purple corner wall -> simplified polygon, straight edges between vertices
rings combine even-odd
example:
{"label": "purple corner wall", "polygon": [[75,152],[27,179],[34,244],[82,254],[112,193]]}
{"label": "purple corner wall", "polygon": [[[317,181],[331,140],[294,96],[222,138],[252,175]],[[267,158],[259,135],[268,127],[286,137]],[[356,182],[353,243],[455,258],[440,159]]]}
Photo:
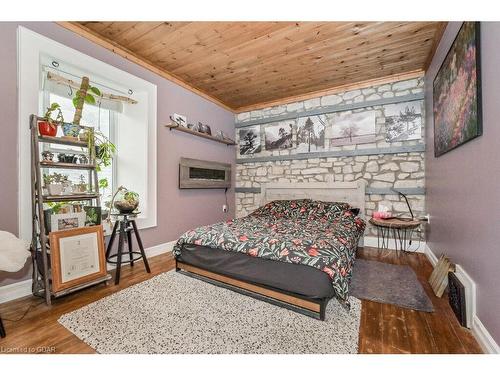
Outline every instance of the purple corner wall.
{"label": "purple corner wall", "polygon": [[[230,210],[227,214],[222,213],[222,206],[225,202],[223,190],[178,190],[178,164],[180,156],[231,163],[235,172],[235,155],[234,148],[178,132],[170,132],[163,125],[169,122],[169,117],[173,112],[185,114],[194,123],[200,121],[210,124],[213,130],[222,130],[227,134],[234,136],[234,114],[195,94],[51,22],[22,23],[0,22],[0,44],[2,48],[0,59],[0,70],[2,77],[0,87],[0,112],[2,116],[0,143],[0,174],[1,178],[0,191],[0,229],[18,234],[18,204],[17,193],[18,189],[17,144],[17,82],[16,29],[21,25],[61,43],[130,73],[157,85],[157,122],[158,126],[157,143],[157,200],[158,208],[157,227],[141,231],[144,246],[149,247],[174,240],[184,231],[193,227],[228,219],[234,216],[234,188],[227,192]],[[0,286],[27,279],[30,275],[30,268],[28,263],[23,271],[13,274],[0,273]]]}
{"label": "purple corner wall", "polygon": [[481,34],[483,135],[437,158],[434,157],[432,97],[432,86],[433,80],[461,25],[454,22],[448,25],[425,77],[426,97],[426,123],[428,127],[426,145],[426,199],[427,211],[431,216],[430,229],[428,233],[428,245],[435,254],[446,253],[453,262],[461,265],[477,284],[477,315],[496,342],[500,344],[500,247],[500,76],[497,71],[500,64],[500,50],[497,43],[500,38],[500,22],[481,22]]}

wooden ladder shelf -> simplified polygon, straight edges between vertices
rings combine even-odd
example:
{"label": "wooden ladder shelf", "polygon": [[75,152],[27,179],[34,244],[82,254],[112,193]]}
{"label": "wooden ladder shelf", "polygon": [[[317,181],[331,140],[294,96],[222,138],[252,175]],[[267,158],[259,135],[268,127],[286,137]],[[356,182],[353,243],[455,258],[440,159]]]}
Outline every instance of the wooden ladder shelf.
{"label": "wooden ladder shelf", "polygon": [[[93,158],[86,142],[70,138],[42,136],[38,135],[38,121],[44,120],[36,115],[30,115],[31,146],[32,210],[32,237],[31,248],[33,265],[32,290],[34,295],[44,297],[47,305],[51,305],[51,297],[58,297],[82,288],[109,280],[111,275],[93,281],[89,283],[55,293],[51,289],[51,268],[49,259],[50,245],[47,236],[48,232],[44,214],[44,203],[55,202],[86,201],[100,207],[100,200],[96,161]],[[43,187],[42,170],[51,168],[68,169],[76,169],[88,172],[89,192],[60,195],[44,194]],[[90,162],[86,164],[77,164],[40,160],[40,143],[56,144],[84,148]]]}

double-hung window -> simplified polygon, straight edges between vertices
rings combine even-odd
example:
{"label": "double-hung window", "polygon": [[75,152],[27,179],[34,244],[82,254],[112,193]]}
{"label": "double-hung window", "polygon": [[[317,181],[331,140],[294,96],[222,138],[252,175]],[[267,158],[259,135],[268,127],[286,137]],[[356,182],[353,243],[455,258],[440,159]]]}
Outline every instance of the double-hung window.
{"label": "double-hung window", "polygon": [[[116,143],[116,130],[119,125],[120,113],[114,106],[84,104],[82,116],[80,124],[86,126],[90,126],[97,130],[114,144]],[[71,122],[75,111],[72,101],[75,90],[69,86],[63,87],[48,83],[44,85],[43,96],[43,104],[44,108],[48,108],[54,103],[59,104],[64,118],[66,122]],[[98,173],[98,177],[101,200],[101,206],[104,212],[108,209],[113,193],[117,188],[116,183],[117,170],[115,161],[116,155],[114,155],[109,166],[102,165]],[[77,155],[86,153],[86,151],[75,147],[61,146],[54,144],[44,144],[44,149],[51,152],[56,155],[60,153],[70,152]],[[69,169],[64,172],[72,182],[77,182],[89,178],[83,171]],[[64,75],[64,73],[58,72],[59,74]],[[44,66],[44,71],[48,68]]]}

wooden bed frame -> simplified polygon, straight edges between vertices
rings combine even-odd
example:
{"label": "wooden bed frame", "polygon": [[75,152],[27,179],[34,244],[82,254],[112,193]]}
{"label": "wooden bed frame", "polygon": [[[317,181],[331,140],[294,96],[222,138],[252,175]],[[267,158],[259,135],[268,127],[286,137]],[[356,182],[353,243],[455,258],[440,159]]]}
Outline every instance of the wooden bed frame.
{"label": "wooden bed frame", "polygon": [[[264,285],[252,283],[211,271],[176,260],[176,271],[189,276],[271,303],[321,320],[325,320],[325,311],[329,298],[313,299]],[[352,206],[360,209],[360,217],[364,218],[365,206],[365,185],[363,180],[354,182],[328,183],[298,183],[292,184],[272,183],[263,185],[261,189],[260,206],[274,200],[299,199],[307,198],[317,200],[332,202],[336,201],[348,203]],[[361,246],[363,241],[361,236],[360,242]]]}

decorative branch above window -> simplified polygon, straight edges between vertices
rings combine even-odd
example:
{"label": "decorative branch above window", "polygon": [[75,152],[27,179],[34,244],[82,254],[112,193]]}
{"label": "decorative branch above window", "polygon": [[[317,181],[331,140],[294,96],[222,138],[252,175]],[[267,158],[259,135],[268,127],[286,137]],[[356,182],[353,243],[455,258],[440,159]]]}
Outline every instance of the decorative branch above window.
{"label": "decorative branch above window", "polygon": [[[46,76],[47,80],[50,85],[56,84],[64,87],[69,88],[72,90],[80,90],[80,83],[64,77],[55,73],[48,71]],[[139,103],[135,100],[125,96],[107,93],[101,91],[102,97],[102,102],[107,101],[123,103],[131,104],[135,104]],[[99,98],[96,104],[99,105]]]}

